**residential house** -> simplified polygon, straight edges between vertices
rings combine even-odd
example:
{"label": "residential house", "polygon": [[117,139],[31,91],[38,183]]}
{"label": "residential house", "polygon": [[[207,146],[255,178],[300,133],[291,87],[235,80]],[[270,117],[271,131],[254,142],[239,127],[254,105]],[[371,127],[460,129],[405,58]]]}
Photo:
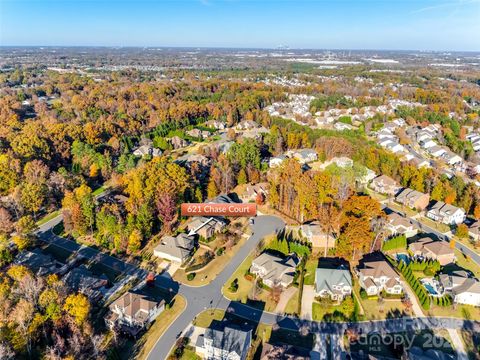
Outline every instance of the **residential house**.
{"label": "residential house", "polygon": [[421,141],[420,142],[420,146],[425,149],[428,149],[433,147],[437,145],[437,143],[431,139],[429,138]]}
{"label": "residential house", "polygon": [[163,236],[160,241],[160,244],[155,247],[153,255],[173,262],[182,263],[186,261],[190,255],[195,246],[194,237],[188,235],[184,233],[180,233],[175,237],[167,235]]}
{"label": "residential house", "polygon": [[404,152],[406,151],[404,146],[400,144],[396,141],[390,141],[384,145],[384,147],[394,153],[399,153]]}
{"label": "residential house", "polygon": [[49,254],[43,253],[41,249],[35,248],[30,251],[26,250],[17,255],[14,261],[15,264],[25,266],[38,276],[43,276],[56,273],[60,269],[62,264],[57,261]]}
{"label": "residential house", "polygon": [[480,221],[475,221],[474,223],[469,226],[469,231],[468,229],[469,236],[472,240],[477,241],[480,239]]}
{"label": "residential house", "polygon": [[259,139],[261,139],[263,135],[269,132],[269,130],[262,126],[261,127],[245,130],[243,132],[241,136],[244,138]]}
{"label": "residential house", "polygon": [[251,330],[244,330],[232,325],[227,325],[222,329],[218,328],[208,328],[203,335],[198,336],[195,346],[196,353],[197,353],[207,360],[245,360],[247,356],[251,343],[252,337]]}
{"label": "residential house", "polygon": [[249,271],[261,278],[264,284],[270,287],[279,286],[286,288],[293,282],[296,267],[299,262],[298,258],[294,255],[290,255],[283,259],[265,252],[253,260]]}
{"label": "residential house", "polygon": [[287,158],[287,156],[283,155],[278,155],[280,156],[270,158],[269,161],[269,166],[270,168],[274,168],[280,166]]}
{"label": "residential house", "polygon": [[170,140],[170,142],[173,148],[175,149],[179,149],[185,147],[189,145],[189,143],[187,140],[183,139],[178,136],[173,136]]}
{"label": "residential house", "polygon": [[254,185],[248,184],[246,185],[245,190],[240,196],[240,199],[244,202],[255,202],[259,194],[264,197],[265,200],[268,193],[269,183],[263,182],[264,183],[259,183]]}
{"label": "residential house", "polygon": [[225,219],[221,217],[209,217],[211,218],[200,216],[202,217],[194,217],[191,222],[188,223],[188,230],[197,234],[202,238],[206,240],[211,238],[216,234],[221,232],[225,227],[227,223]]}
{"label": "residential house", "polygon": [[262,351],[260,356],[260,360],[310,360],[309,354],[303,349],[298,348],[292,345],[282,344],[284,345],[273,345],[269,343],[264,343],[262,347]]}
{"label": "residential house", "polygon": [[142,330],[146,328],[165,308],[165,300],[157,300],[142,294],[129,291],[123,295],[112,303],[109,307],[110,312],[105,319],[107,326],[111,328],[111,329],[116,328],[123,332],[127,332],[135,336]]}
{"label": "residential house", "polygon": [[317,268],[315,275],[315,296],[324,297],[329,297],[333,300],[338,301],[342,301],[345,296],[351,295],[352,291],[352,279],[349,270],[343,266],[336,269],[324,268]]}
{"label": "residential house", "polygon": [[420,192],[409,188],[405,188],[395,197],[395,201],[401,204],[416,210],[421,211],[425,209],[428,205],[430,200],[430,195],[425,193]]}
{"label": "residential house", "polygon": [[371,184],[370,182],[370,187],[375,191],[384,194],[391,195],[395,195],[401,188],[397,182],[391,178],[385,175],[381,175],[372,180]]}
{"label": "residential house", "polygon": [[141,157],[149,155],[149,156],[156,157],[161,155],[162,151],[161,150],[150,145],[141,145],[133,151],[133,155]]}
{"label": "residential house", "polygon": [[418,233],[418,229],[416,225],[415,225],[407,218],[402,216],[397,213],[393,212],[387,216],[387,221],[385,227],[389,232],[390,237],[391,236],[404,235],[408,238],[414,236]]}
{"label": "residential house", "polygon": [[462,159],[459,155],[456,154],[451,151],[446,151],[442,156],[443,159],[450,165],[454,165],[462,163],[463,160]]}
{"label": "residential house", "polygon": [[319,158],[316,152],[312,149],[300,149],[302,150],[291,151],[291,157],[295,158],[299,163],[304,164],[315,161]]}
{"label": "residential house", "polygon": [[435,241],[430,238],[426,237],[427,238],[422,238],[414,242],[409,245],[409,250],[412,252],[413,256],[419,258],[439,261],[440,265],[446,265],[455,261],[455,254],[449,243],[445,241]]}
{"label": "residential house", "polygon": [[455,303],[476,306],[480,306],[480,283],[477,279],[468,277],[467,273],[463,271],[459,271],[451,274],[441,274],[439,277],[439,281],[445,292],[451,295]]}
{"label": "residential house", "polygon": [[432,147],[431,147],[427,149],[428,153],[433,157],[439,157],[445,154],[446,152],[447,151],[443,148],[437,145]]}
{"label": "residential house", "polygon": [[254,129],[260,127],[255,121],[249,120],[245,120],[240,122],[234,127],[238,130],[249,130]]}
{"label": "residential house", "polygon": [[458,207],[454,206],[450,204],[447,204],[441,201],[437,201],[428,211],[426,215],[430,219],[441,222],[445,224],[452,225],[463,223],[466,217],[465,211]]}
{"label": "residential house", "polygon": [[403,287],[400,281],[400,277],[386,260],[375,260],[373,261],[362,261],[357,268],[357,272],[359,279],[360,286],[364,289],[369,296],[377,295],[384,291],[389,294],[401,294],[403,290]]}
{"label": "residential house", "polygon": [[210,120],[205,123],[205,126],[213,128],[218,130],[222,130],[226,128],[226,124],[223,122],[215,120]]}
{"label": "residential house", "polygon": [[300,235],[306,238],[311,243],[313,247],[320,248],[331,248],[335,247],[335,239],[332,234],[328,236],[326,232],[323,229],[321,225],[317,222],[312,222],[301,225],[299,229]]}
{"label": "residential house", "polygon": [[109,281],[108,277],[104,274],[97,276],[92,273],[87,267],[83,264],[71,270],[63,277],[63,281],[69,288],[73,290],[81,293],[85,295],[92,301],[100,299],[105,291],[108,285]]}
{"label": "residential house", "polygon": [[195,128],[186,132],[186,134],[192,137],[200,139],[204,139],[208,138],[211,134],[210,131],[202,130]]}

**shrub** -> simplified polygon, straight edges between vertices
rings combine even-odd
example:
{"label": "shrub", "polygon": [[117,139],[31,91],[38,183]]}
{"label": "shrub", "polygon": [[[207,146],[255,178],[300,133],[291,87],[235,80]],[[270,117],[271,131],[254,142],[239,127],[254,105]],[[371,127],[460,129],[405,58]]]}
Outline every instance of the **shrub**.
{"label": "shrub", "polygon": [[187,280],[191,281],[195,278],[196,274],[197,273],[191,272],[193,273],[189,273],[187,276]]}
{"label": "shrub", "polygon": [[238,291],[238,286],[239,288],[238,282],[238,278],[235,278],[230,285],[229,290],[234,293]]}
{"label": "shrub", "polygon": [[224,247],[221,247],[217,249],[216,254],[218,256],[220,256],[224,253],[225,249]]}

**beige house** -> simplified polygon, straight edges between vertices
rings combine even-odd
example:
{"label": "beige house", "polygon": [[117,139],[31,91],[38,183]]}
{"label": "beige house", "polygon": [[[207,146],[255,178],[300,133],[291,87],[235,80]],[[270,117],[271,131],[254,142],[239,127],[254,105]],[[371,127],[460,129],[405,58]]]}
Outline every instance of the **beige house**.
{"label": "beige house", "polygon": [[468,233],[469,233],[469,236],[472,240],[477,241],[480,239],[480,221],[477,221],[470,225]]}
{"label": "beige house", "polygon": [[402,216],[397,213],[392,213],[387,216],[387,221],[385,227],[389,233],[389,237],[391,236],[404,235],[408,238],[414,236],[418,233],[418,229],[409,219]]}
{"label": "beige house", "polygon": [[387,261],[383,260],[379,260],[375,261],[363,261],[357,268],[357,273],[360,285],[366,292],[370,296],[378,295],[380,293],[384,290],[387,294],[401,294],[403,290],[403,287],[400,281],[400,277]]}
{"label": "beige house", "polygon": [[409,188],[405,188],[395,197],[395,201],[410,208],[420,211],[424,210],[428,206],[430,199],[430,195]]}
{"label": "beige house", "polygon": [[328,236],[327,233],[322,230],[322,228],[318,222],[314,222],[310,223],[301,225],[299,229],[300,235],[304,237],[311,242],[313,247],[322,248],[331,248],[335,247],[335,238],[331,235]]}
{"label": "beige house", "polygon": [[193,236],[190,236],[184,233],[180,233],[176,237],[170,236],[163,236],[160,241],[160,244],[156,246],[153,252],[154,256],[162,258],[173,262],[182,263],[186,261],[190,255],[195,245],[195,242]]}
{"label": "beige house", "polygon": [[110,312],[105,319],[107,326],[111,328],[111,329],[116,328],[122,331],[128,332],[134,336],[137,334],[156,318],[165,308],[165,300],[158,301],[148,297],[148,296],[132,292],[129,291],[112,303],[109,307]]}
{"label": "beige house", "polygon": [[267,253],[263,253],[251,262],[250,272],[261,278],[264,284],[270,287],[276,286],[280,286],[284,288],[288,287],[293,281],[296,267],[299,262],[298,258],[294,255],[289,256],[284,259]]}
{"label": "beige house", "polygon": [[397,182],[391,178],[385,175],[381,175],[372,180],[370,184],[370,188],[377,192],[384,194],[391,195],[395,195],[400,189],[401,188]]}
{"label": "beige house", "polygon": [[455,261],[455,254],[449,243],[445,241],[435,241],[430,238],[423,238],[409,245],[409,249],[413,254],[414,257],[422,258],[425,259],[438,260],[441,266],[446,265]]}

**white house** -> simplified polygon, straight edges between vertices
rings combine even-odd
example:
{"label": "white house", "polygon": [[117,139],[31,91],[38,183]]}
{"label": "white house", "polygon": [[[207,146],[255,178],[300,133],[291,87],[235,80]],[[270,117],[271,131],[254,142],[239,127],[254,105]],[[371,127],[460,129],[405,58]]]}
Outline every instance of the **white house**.
{"label": "white house", "polygon": [[110,312],[105,319],[107,325],[111,328],[115,328],[116,327],[135,335],[143,329],[157,317],[165,308],[165,300],[155,300],[145,295],[129,291],[113,302],[109,307]]}
{"label": "white house", "polygon": [[443,148],[437,145],[432,147],[431,147],[427,150],[431,156],[435,157],[439,157],[445,154],[446,152],[447,151]]}
{"label": "white house", "polygon": [[278,155],[280,156],[270,158],[269,161],[269,166],[270,168],[274,168],[279,166],[288,158],[284,155]]}
{"label": "white house", "polygon": [[455,271],[450,274],[440,274],[439,281],[444,291],[452,296],[455,303],[470,305],[475,306],[480,306],[480,282],[474,278],[470,278],[465,271]]}
{"label": "white house", "polygon": [[429,218],[435,221],[438,221],[448,225],[452,225],[459,224],[463,223],[466,217],[465,211],[458,207],[445,203],[441,201],[437,201],[428,211],[426,215]]}
{"label": "white house", "polygon": [[208,328],[203,335],[198,336],[195,346],[196,353],[200,354],[204,359],[211,360],[242,360],[246,359],[251,343],[252,336],[251,334],[251,330],[246,331],[228,324],[222,329],[212,328]]}

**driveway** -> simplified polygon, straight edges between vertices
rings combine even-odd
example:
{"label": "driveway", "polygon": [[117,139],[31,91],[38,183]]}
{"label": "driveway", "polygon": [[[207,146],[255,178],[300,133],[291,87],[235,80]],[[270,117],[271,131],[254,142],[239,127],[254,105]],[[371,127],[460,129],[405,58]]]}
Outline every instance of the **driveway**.
{"label": "driveway", "polygon": [[281,293],[280,299],[275,309],[276,314],[277,313],[284,313],[284,310],[288,302],[291,298],[297,291],[297,288],[296,288],[292,286]]}
{"label": "driveway", "polygon": [[421,307],[415,295],[415,294],[411,288],[407,283],[403,283],[403,286],[404,290],[408,296],[412,304],[412,310],[415,316],[418,317],[423,317],[425,316]]}
{"label": "driveway", "polygon": [[301,317],[308,320],[312,320],[312,305],[314,301],[315,296],[314,291],[314,286],[312,285],[304,285],[303,290],[302,302],[301,309]]}
{"label": "driveway", "polygon": [[452,345],[454,348],[456,352],[457,358],[457,360],[468,360],[468,357],[465,350],[463,341],[462,340],[457,329],[447,329],[447,330],[452,341]]}

